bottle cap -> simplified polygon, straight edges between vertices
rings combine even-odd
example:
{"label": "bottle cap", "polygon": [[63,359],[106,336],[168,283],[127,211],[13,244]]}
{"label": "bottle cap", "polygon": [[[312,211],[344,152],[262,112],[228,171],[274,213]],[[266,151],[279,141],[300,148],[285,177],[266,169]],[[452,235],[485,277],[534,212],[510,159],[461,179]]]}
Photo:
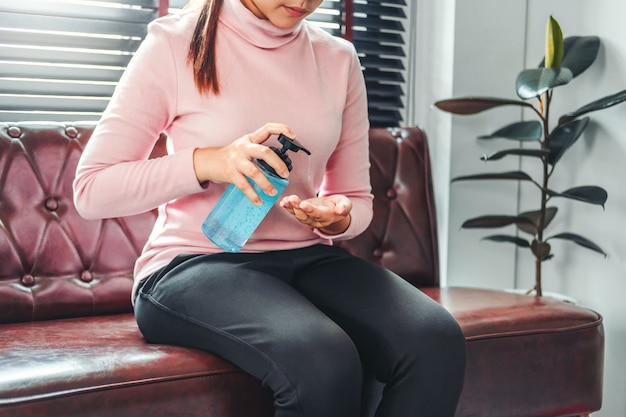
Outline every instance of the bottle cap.
{"label": "bottle cap", "polygon": [[[291,159],[287,155],[287,151],[297,152],[301,150],[305,152],[306,154],[311,155],[311,152],[307,149],[295,139],[291,139],[284,135],[280,133],[278,140],[282,146],[281,150],[275,147],[270,147],[283,161],[286,165],[289,171],[293,170],[292,169],[292,164]],[[268,163],[263,160],[257,160],[260,165],[265,169],[272,175],[279,177],[279,176],[276,172]]]}

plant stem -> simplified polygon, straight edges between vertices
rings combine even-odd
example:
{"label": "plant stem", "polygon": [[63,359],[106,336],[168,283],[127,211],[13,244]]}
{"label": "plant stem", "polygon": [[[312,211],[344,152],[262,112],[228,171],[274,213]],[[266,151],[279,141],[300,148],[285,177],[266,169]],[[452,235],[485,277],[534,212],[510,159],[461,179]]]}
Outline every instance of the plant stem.
{"label": "plant stem", "polygon": [[[542,157],[543,177],[541,191],[541,200],[540,213],[537,226],[537,241],[543,244],[543,234],[545,227],[545,219],[547,202],[548,196],[547,191],[548,187],[549,171],[548,156]],[[543,96],[541,101],[542,119],[544,139],[541,144],[543,149],[549,150],[550,131],[549,128],[549,114],[552,90],[548,90]],[[535,286],[536,296],[542,296],[542,259],[539,255],[535,255]]]}
{"label": "plant stem", "polygon": [[[542,160],[543,174],[541,194],[541,206],[537,233],[539,242],[543,242],[543,234],[545,227],[545,217],[548,194],[547,195],[549,172],[548,156],[545,156],[540,159]],[[550,133],[549,128],[549,114],[551,98],[551,90],[548,90],[543,97],[544,100],[542,120],[544,132],[544,140],[542,143],[542,149],[549,150]]]}
{"label": "plant stem", "polygon": [[542,276],[541,272],[542,260],[538,257],[537,256],[535,261],[536,277],[535,288],[536,296],[540,298],[543,294],[542,293]]}

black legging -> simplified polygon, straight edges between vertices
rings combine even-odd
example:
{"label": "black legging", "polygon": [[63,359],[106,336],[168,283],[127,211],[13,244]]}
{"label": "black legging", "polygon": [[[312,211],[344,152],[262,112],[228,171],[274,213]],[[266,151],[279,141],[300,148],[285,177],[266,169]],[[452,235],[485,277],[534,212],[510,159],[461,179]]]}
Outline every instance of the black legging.
{"label": "black legging", "polygon": [[214,353],[230,361],[257,378],[275,394],[275,417],[359,417],[361,400],[362,370],[366,369],[385,385],[384,394],[376,413],[376,417],[453,417],[461,389],[465,364],[465,339],[456,321],[445,309],[398,276],[385,269],[351,255],[343,249],[324,245],[318,245],[307,248],[274,252],[178,256],[167,266],[142,282],[135,301],[135,313],[139,327],[148,342],[189,346]]}

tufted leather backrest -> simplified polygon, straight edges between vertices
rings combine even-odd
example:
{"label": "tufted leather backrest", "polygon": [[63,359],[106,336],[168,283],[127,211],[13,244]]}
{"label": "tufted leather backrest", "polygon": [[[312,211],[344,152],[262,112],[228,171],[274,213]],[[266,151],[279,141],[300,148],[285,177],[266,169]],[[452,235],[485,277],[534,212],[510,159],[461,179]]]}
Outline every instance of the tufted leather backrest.
{"label": "tufted leather backrest", "polygon": [[369,134],[370,150],[372,191],[374,195],[374,218],[368,229],[358,237],[339,244],[355,254],[390,269],[417,287],[430,287],[439,285],[439,270],[435,207],[427,139],[423,131],[416,127],[407,128],[371,129]]}
{"label": "tufted leather backrest", "polygon": [[93,130],[93,124],[30,123],[0,124],[0,323],[49,319],[113,313],[130,311],[130,295],[133,265],[150,231],[156,214],[150,213],[124,218],[91,221],[81,218],[73,206],[72,184],[78,159]]}
{"label": "tufted leather backrest", "polygon": [[[86,220],[79,216],[73,205],[72,184],[78,159],[93,130],[93,123],[75,124],[25,122],[13,124],[0,124],[0,323],[75,317],[131,311],[130,300],[133,266],[150,232],[156,215],[152,212],[130,217],[101,220]],[[374,196],[374,219],[368,230],[358,237],[341,245],[356,254],[389,268],[417,286],[438,286],[438,265],[434,207],[426,138],[418,128],[405,129],[372,129],[370,133],[371,171]],[[162,139],[152,155],[164,153]]]}

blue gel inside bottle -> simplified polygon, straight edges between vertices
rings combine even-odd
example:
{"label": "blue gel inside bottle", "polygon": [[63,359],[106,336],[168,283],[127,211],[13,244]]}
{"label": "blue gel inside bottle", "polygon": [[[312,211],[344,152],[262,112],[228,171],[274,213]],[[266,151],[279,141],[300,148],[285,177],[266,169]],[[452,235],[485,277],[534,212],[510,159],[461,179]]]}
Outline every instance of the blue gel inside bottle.
{"label": "blue gel inside bottle", "polygon": [[[258,167],[277,190],[276,195],[272,196],[266,194],[251,179],[247,178],[255,191],[262,201],[260,206],[254,205],[239,188],[231,183],[214,208],[207,217],[202,224],[202,231],[214,244],[228,252],[239,252],[276,202],[288,184],[288,180],[279,176],[264,160],[254,160]],[[281,134],[278,140],[283,145],[282,149],[271,148],[285,163],[291,172],[292,167],[291,161],[286,154],[287,150],[297,151],[302,150],[310,155],[310,152],[296,141],[290,139]]]}
{"label": "blue gel inside bottle", "polygon": [[217,246],[229,252],[239,252],[267,214],[289,182],[283,178],[266,175],[278,192],[274,197],[266,194],[252,181],[248,179],[255,191],[262,200],[262,205],[258,206],[253,204],[238,187],[230,184],[225,192],[209,215],[202,224],[203,233]]}

